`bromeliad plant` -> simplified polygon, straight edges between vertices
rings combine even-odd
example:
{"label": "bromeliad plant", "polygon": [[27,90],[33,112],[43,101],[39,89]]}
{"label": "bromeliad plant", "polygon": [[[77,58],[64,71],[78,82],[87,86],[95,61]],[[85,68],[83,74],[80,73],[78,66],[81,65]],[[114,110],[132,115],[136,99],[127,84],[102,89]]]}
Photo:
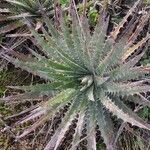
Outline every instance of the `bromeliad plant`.
{"label": "bromeliad plant", "polygon": [[[125,42],[127,38],[123,37],[116,43],[113,38],[109,37],[106,40],[107,20],[100,19],[93,33],[90,32],[87,19],[84,15],[80,18],[77,13],[75,5],[72,5],[71,12],[72,23],[70,28],[65,20],[64,14],[60,13],[60,29],[58,30],[54,28],[47,16],[43,16],[44,21],[49,29],[43,27],[43,34],[40,34],[28,23],[31,29],[32,34],[37,41],[37,44],[41,46],[46,57],[32,51],[34,58],[27,62],[19,60],[10,56],[3,54],[3,58],[13,63],[15,66],[28,71],[49,81],[44,84],[38,84],[29,86],[13,87],[14,88],[24,90],[25,94],[12,97],[15,99],[26,99],[47,94],[54,92],[54,96],[47,101],[43,101],[31,108],[21,113],[31,113],[15,124],[22,124],[31,120],[38,118],[35,123],[24,131],[24,132],[15,138],[19,139],[22,138],[49,120],[52,120],[67,104],[68,108],[58,128],[54,132],[50,140],[46,145],[45,150],[54,150],[59,149],[59,147],[63,141],[69,128],[76,119],[76,127],[74,128],[73,137],[70,145],[70,149],[76,149],[81,141],[82,139],[82,130],[86,129],[87,148],[90,150],[96,150],[96,127],[98,126],[105,144],[107,150],[114,150],[115,146],[114,142],[115,138],[115,134],[112,120],[110,114],[114,115],[126,122],[130,123],[131,125],[150,130],[150,125],[143,120],[125,104],[125,99],[141,105],[148,106],[150,107],[150,102],[141,94],[150,91],[150,85],[147,84],[148,80],[145,75],[150,74],[150,66],[135,66],[144,54],[145,50],[140,53],[131,59],[127,60],[129,50],[135,50],[142,46],[142,42],[138,43],[129,49],[129,45]],[[150,35],[148,34],[142,41],[148,42]]]}
{"label": "bromeliad plant", "polygon": [[[7,0],[3,0],[1,1],[0,2],[0,34],[3,40],[2,41],[2,48],[0,45],[0,51],[10,51],[15,49],[16,52],[18,50],[26,53],[28,51],[23,48],[24,45],[22,44],[26,44],[30,43],[29,39],[32,41],[30,38],[30,32],[27,26],[24,21],[25,16],[28,20],[29,18],[31,22],[36,24],[35,29],[37,30],[41,28],[42,24],[41,22],[42,12],[46,14],[50,17],[52,18],[54,14],[54,10],[53,6],[54,6],[53,0]],[[10,44],[13,40],[13,45],[12,43],[10,47]],[[8,37],[10,38],[5,38]],[[0,56],[1,58],[1,54]]]}
{"label": "bromeliad plant", "polygon": [[[50,16],[53,16],[54,12],[53,11],[53,1],[51,0],[41,0],[43,1],[37,0],[5,0],[0,2],[1,6],[0,7],[0,23],[1,21],[0,30],[0,34],[2,34],[7,33],[18,28],[23,27],[27,25],[23,22],[23,18],[26,17],[30,18],[31,21],[36,23],[40,22],[42,14],[41,15],[41,11],[45,13]],[[43,10],[40,9],[43,8]]]}

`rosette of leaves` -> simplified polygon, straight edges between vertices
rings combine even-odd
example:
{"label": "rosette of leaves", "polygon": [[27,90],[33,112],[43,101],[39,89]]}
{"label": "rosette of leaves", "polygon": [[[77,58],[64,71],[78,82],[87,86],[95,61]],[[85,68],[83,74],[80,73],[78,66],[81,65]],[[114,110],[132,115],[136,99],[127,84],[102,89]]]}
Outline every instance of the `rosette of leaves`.
{"label": "rosette of leaves", "polygon": [[30,18],[32,22],[36,22],[36,23],[40,21],[41,19],[41,12],[47,13],[47,15],[52,16],[53,16],[54,12],[53,11],[53,1],[51,0],[41,0],[43,1],[37,0],[4,0],[0,2],[1,6],[0,7],[0,24],[1,22],[0,29],[0,34],[4,34],[19,28],[27,25],[23,22],[23,18],[26,17]]}
{"label": "rosette of leaves", "polygon": [[[107,150],[115,150],[115,135],[116,135],[111,115],[114,115],[126,122],[134,126],[148,130],[150,130],[150,125],[138,116],[130,107],[125,104],[125,99],[141,105],[150,107],[150,101],[145,98],[142,93],[150,92],[149,80],[146,75],[150,73],[150,65],[142,66],[136,66],[137,62],[141,59],[144,54],[146,49],[134,57],[128,60],[126,52],[130,51],[125,36],[116,42],[109,36],[106,40],[107,20],[100,19],[98,24],[96,25],[95,30],[91,35],[89,28],[87,19],[85,16],[79,17],[75,6],[72,4],[71,13],[72,24],[69,27],[65,19],[64,14],[60,14],[60,30],[55,29],[47,16],[43,16],[44,21],[46,24],[47,28],[42,28],[44,34],[40,34],[28,23],[33,35],[47,57],[41,55],[33,51],[32,52],[34,57],[28,61],[21,61],[15,58],[3,54],[3,58],[13,63],[15,66],[28,71],[49,81],[44,84],[39,84],[27,86],[18,86],[13,88],[25,91],[22,95],[6,97],[5,100],[17,100],[21,99],[20,102],[24,99],[33,99],[39,96],[53,92],[54,96],[20,113],[21,115],[28,113],[28,115],[14,125],[22,124],[29,121],[36,119],[35,123],[23,131],[24,132],[16,137],[18,139],[22,138],[49,120],[53,120],[59,112],[67,107],[67,109],[61,119],[61,122],[58,127],[54,130],[50,139],[47,143],[45,150],[54,150],[59,149],[66,136],[67,131],[69,131],[71,125],[75,122],[76,123],[70,144],[70,149],[77,149],[78,146],[83,139],[87,139],[87,149],[92,150],[96,150],[96,129],[98,125]],[[132,46],[132,51],[143,45],[143,42],[138,43]],[[148,42],[150,38],[149,33],[142,41]],[[86,129],[86,136],[82,139],[83,129]]]}

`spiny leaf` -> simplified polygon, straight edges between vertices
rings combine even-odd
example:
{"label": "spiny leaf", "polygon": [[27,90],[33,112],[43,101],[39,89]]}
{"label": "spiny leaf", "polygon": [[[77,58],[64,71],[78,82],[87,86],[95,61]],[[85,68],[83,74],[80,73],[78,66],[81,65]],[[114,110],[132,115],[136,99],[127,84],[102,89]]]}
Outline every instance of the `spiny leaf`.
{"label": "spiny leaf", "polygon": [[[15,124],[22,124],[29,121],[42,116],[46,114],[47,113],[47,109],[43,107],[38,107],[36,108],[30,112],[31,113]],[[50,116],[50,115],[49,114],[49,116]]]}
{"label": "spiny leaf", "polygon": [[21,90],[28,92],[38,92],[43,91],[41,92],[46,91],[47,91],[59,89],[59,87],[63,84],[60,82],[51,82],[53,83],[39,84],[27,86],[8,86],[8,88],[11,88]]}
{"label": "spiny leaf", "polygon": [[33,9],[24,3],[20,2],[16,0],[5,0],[8,2],[12,4],[14,4],[18,6],[19,8],[20,6],[28,10],[32,10]]}
{"label": "spiny leaf", "polygon": [[[44,93],[40,92],[34,92],[30,93],[26,92],[26,93],[14,95],[9,96],[2,98],[0,98],[0,101],[3,101],[9,104],[14,103],[22,102],[35,100],[36,101],[40,101],[42,99],[42,95],[44,95]],[[49,93],[51,93],[50,91]],[[47,94],[48,96],[48,93]]]}
{"label": "spiny leaf", "polygon": [[[37,38],[38,42],[45,50],[46,52],[50,52],[48,51],[50,50],[54,52],[55,51],[59,56],[59,58],[63,59],[61,60],[68,64],[71,67],[78,69],[88,71],[80,65],[67,54],[62,49],[63,48],[62,45],[64,45],[63,42],[61,46],[60,45],[61,41],[62,41],[58,35],[57,40],[56,42],[55,38],[56,40],[56,36],[53,32],[52,36],[53,35],[52,37],[49,36],[47,37],[49,41],[53,41],[53,44],[51,45],[45,42],[43,38],[39,36],[38,32],[37,34],[34,30],[32,30],[32,34]],[[44,48],[45,46],[48,48]],[[58,43],[59,41],[59,45]]]}
{"label": "spiny leaf", "polygon": [[[77,114],[77,113],[79,110],[80,107],[81,109],[81,101],[80,103],[81,97],[78,97],[77,95],[76,99],[77,97],[76,101],[74,101],[70,109],[66,115],[63,122],[57,130],[47,145],[44,150],[54,149],[55,150],[58,148],[63,139],[65,134],[69,127],[72,123],[72,122]],[[82,109],[84,109],[83,107]]]}
{"label": "spiny leaf", "polygon": [[[141,15],[140,20],[137,20],[139,23],[137,27],[136,28],[136,29],[129,38],[128,41],[128,47],[132,45],[135,41],[137,38],[137,37],[143,29],[144,27],[147,23],[149,19],[149,15],[148,12],[147,12],[144,10],[142,10],[142,17]],[[136,25],[132,26],[135,27],[135,26]]]}
{"label": "spiny leaf", "polygon": [[[36,32],[32,26],[31,29],[30,28],[32,34],[35,38],[37,42],[37,44],[41,46],[43,51],[45,52],[47,56],[51,58],[52,57],[55,61],[57,58],[57,52],[56,54],[54,47],[53,49],[54,43],[54,42],[50,37],[47,42],[46,40],[45,40],[43,36],[38,34],[37,31]],[[43,27],[43,31],[45,35],[48,34],[44,29]]]}
{"label": "spiny leaf", "polygon": [[[13,58],[6,55],[4,55],[3,58],[4,58],[15,65],[17,67],[21,67],[23,69],[28,70],[26,71],[33,73],[31,74],[37,75],[46,79],[50,79],[52,80],[54,79],[59,80],[63,80],[67,81],[69,79],[70,81],[69,76],[69,72],[71,73],[70,76],[70,78],[72,78],[72,74],[74,74],[69,68],[65,66],[52,61],[46,61],[45,63],[45,60],[30,62],[24,62],[20,60],[16,59]],[[68,75],[66,79],[66,77],[65,75],[64,77],[65,71]],[[57,67],[58,69],[58,70],[56,69]],[[64,69],[66,70],[63,70]]]}
{"label": "spiny leaf", "polygon": [[104,100],[103,98],[102,104],[111,112],[119,118],[121,118],[124,122],[128,122],[131,123],[131,124],[139,127],[142,128],[149,130],[150,130],[150,125],[148,124],[139,117],[131,110],[121,101],[116,97],[112,98],[114,99],[114,103],[111,99],[110,100],[107,96]]}
{"label": "spiny leaf", "polygon": [[76,150],[77,147],[80,141],[80,138],[82,134],[83,127],[85,122],[84,123],[85,119],[85,114],[86,113],[82,112],[82,109],[81,112],[77,115],[79,115],[77,125],[75,129],[75,133],[73,135],[73,141],[71,142],[71,146],[70,150]]}
{"label": "spiny leaf", "polygon": [[87,137],[87,149],[90,150],[96,150],[96,115],[95,117],[96,113],[95,107],[93,102],[89,102],[89,108],[87,112],[86,121]]}
{"label": "spiny leaf", "polygon": [[94,60],[92,60],[94,64],[95,67],[97,67],[97,65],[98,65],[100,61],[102,61],[103,58],[106,53],[107,55],[107,51],[108,52],[110,48],[110,43],[106,40],[105,42],[106,35],[109,19],[109,18],[108,16],[104,22],[100,17],[99,20],[99,21],[96,27],[95,26],[95,30],[94,33],[90,42],[89,48],[94,49],[93,57],[92,59]]}
{"label": "spiny leaf", "polygon": [[135,97],[131,96],[127,97],[127,100],[135,103],[136,104],[137,104],[150,107],[150,101],[142,95],[141,94],[137,94],[137,96],[133,96]]}
{"label": "spiny leaf", "polygon": [[149,34],[139,42],[131,47],[127,49],[127,50],[123,56],[122,59],[123,60],[127,59],[134,51],[135,53],[135,49],[136,50],[140,47],[150,39],[150,35]]}
{"label": "spiny leaf", "polygon": [[77,89],[76,91],[73,89],[68,89],[66,90],[65,90],[60,93],[48,101],[47,100],[46,106],[48,103],[48,106],[51,106],[60,104],[67,101],[71,101],[74,97],[75,96],[77,95],[78,91]]}
{"label": "spiny leaf", "polygon": [[[2,55],[1,57],[8,61],[9,62],[10,62],[16,66],[17,67],[19,67],[27,71],[33,73],[31,74],[37,75],[47,80],[48,79],[50,78],[45,74],[42,73],[44,72],[38,72],[41,70],[37,70],[38,68],[37,69],[37,65],[36,63],[36,67],[32,64],[30,63],[26,63],[23,62],[19,60],[12,57],[10,57],[7,55]],[[40,66],[38,67],[41,69],[46,69]],[[29,66],[31,64],[30,68]]]}
{"label": "spiny leaf", "polygon": [[11,115],[12,116],[5,117],[6,121],[8,119],[11,119],[15,117],[19,117],[21,115],[28,113],[33,110],[37,108],[37,106],[33,106],[29,108],[24,110],[25,111],[22,111],[19,113]]}
{"label": "spiny leaf", "polygon": [[143,50],[143,52],[141,54],[137,55],[133,58],[123,64],[120,68],[128,69],[135,66],[140,60],[144,55],[145,54],[145,50]]}
{"label": "spiny leaf", "polygon": [[22,26],[22,23],[18,22],[19,21],[14,21],[14,22],[7,24],[9,25],[3,26],[0,28],[0,34],[5,34],[3,33],[9,32],[16,29],[21,26]]}
{"label": "spiny leaf", "polygon": [[[67,101],[69,101],[74,97],[73,92],[73,90],[67,90],[64,92],[62,92],[53,98],[46,102],[41,104],[41,105],[31,112],[31,114],[24,118],[20,121],[17,123],[15,124],[21,124],[28,121],[33,119],[39,116],[39,115],[43,115],[43,117],[36,122],[30,127],[25,130],[21,135],[17,136],[17,139],[21,138],[25,136],[31,132],[39,126],[44,122],[51,118],[57,111],[67,103]],[[69,93],[64,93],[67,92]]]}
{"label": "spiny leaf", "polygon": [[[79,19],[79,15],[77,11],[77,9],[73,2],[72,1],[71,10],[71,14],[70,12],[72,19],[72,31],[74,48],[75,48],[77,55],[79,58],[82,64],[83,63],[88,69],[89,67],[89,62],[87,62],[87,61],[89,57],[87,51],[86,45],[87,41],[83,31],[83,26],[81,20]],[[85,29],[88,30],[90,29]]]}
{"label": "spiny leaf", "polygon": [[97,69],[99,73],[99,74],[103,74],[112,67],[118,63],[119,63],[121,57],[124,53],[125,52],[125,48],[124,47],[125,43],[124,41],[120,41],[120,42],[113,45],[110,51],[100,63],[97,68]]}
{"label": "spiny leaf", "polygon": [[150,73],[149,69],[150,68],[146,66],[142,67],[132,67],[130,68],[130,65],[132,66],[133,64],[134,66],[134,61],[133,59],[133,63],[132,60],[130,61],[131,63],[132,64],[128,65],[125,64],[120,67],[119,67],[115,69],[110,72],[110,79],[111,77],[113,81],[118,81],[116,80],[121,81],[119,80],[124,81],[129,80],[134,79],[132,80],[136,79],[139,79],[141,77],[145,76],[145,75]]}
{"label": "spiny leaf", "polygon": [[17,136],[16,137],[17,140],[22,138],[27,135],[31,132],[35,130],[35,129],[41,125],[46,121],[47,121],[47,119],[51,116],[43,116],[45,117],[41,118],[30,127],[25,130],[24,131],[23,133]]}
{"label": "spiny leaf", "polygon": [[108,93],[109,91],[110,93],[119,95],[124,96],[135,95],[133,94],[144,93],[150,91],[150,86],[148,85],[134,85],[134,83],[132,84],[133,83],[127,84],[112,83],[108,83],[107,86]]}
{"label": "spiny leaf", "polygon": [[[99,126],[100,132],[101,130],[101,135],[104,139],[104,142],[106,145],[107,150],[112,150],[116,149],[114,147],[114,131],[112,126],[112,122],[111,122],[109,114],[108,116],[108,112],[106,112],[106,109],[105,111],[100,101],[97,101],[97,108],[96,106],[97,113],[96,111],[97,118],[97,122]],[[100,100],[102,100],[101,97]]]}
{"label": "spiny leaf", "polygon": [[[81,61],[83,57],[81,57],[82,53],[81,51],[82,47],[81,46],[81,42],[80,40],[83,40],[81,39],[79,40],[79,36],[80,37],[78,33],[77,32],[79,31],[74,29],[78,28],[80,27],[76,27],[79,25],[73,23],[72,26],[72,35],[70,30],[67,26],[67,24],[66,24],[64,19],[62,18],[66,18],[62,16],[64,16],[62,13],[61,20],[61,24],[60,24],[62,29],[64,33],[64,38],[66,42],[66,44],[68,48],[67,52],[71,55],[73,55],[75,59],[75,60],[79,61],[83,66],[82,62],[84,61]],[[72,49],[72,52],[69,50]],[[73,18],[73,22],[75,21]]]}
{"label": "spiny leaf", "polygon": [[127,14],[123,19],[112,33],[111,35],[115,41],[117,38],[117,36],[121,29],[122,28],[123,28],[125,23],[126,23],[128,18],[132,15],[134,11],[136,11],[142,2],[142,0],[138,0],[130,9]]}

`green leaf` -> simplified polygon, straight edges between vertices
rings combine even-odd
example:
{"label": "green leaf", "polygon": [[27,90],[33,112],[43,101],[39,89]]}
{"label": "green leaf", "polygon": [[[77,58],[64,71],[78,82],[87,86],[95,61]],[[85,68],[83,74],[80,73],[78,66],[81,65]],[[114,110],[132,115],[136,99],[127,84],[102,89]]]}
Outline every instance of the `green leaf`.
{"label": "green leaf", "polygon": [[5,0],[8,2],[18,7],[22,7],[27,10],[32,10],[32,8],[25,4],[25,3],[17,1],[18,0]]}
{"label": "green leaf", "polygon": [[120,59],[121,57],[124,53],[125,51],[125,47],[124,49],[125,42],[123,41],[118,42],[120,43],[115,43],[115,45],[112,45],[112,47],[110,51],[105,57],[103,61],[101,61],[101,62],[98,67],[98,69],[97,67],[99,73],[103,75],[103,74],[112,68],[118,63],[120,63],[118,62],[122,60]]}
{"label": "green leaf", "polygon": [[86,121],[87,137],[87,149],[89,150],[93,149],[91,150],[96,150],[96,125],[97,127],[96,120],[96,115],[97,113],[94,102],[91,102],[90,100],[88,107],[89,105],[88,111],[87,109]]}
{"label": "green leaf", "polygon": [[139,85],[133,82],[134,83],[127,84],[123,83],[125,84],[121,83],[114,83],[112,82],[111,84],[111,82],[107,84],[107,89],[109,93],[116,95],[124,96],[128,96],[141,93],[149,92],[150,90],[150,86],[148,85]]}
{"label": "green leaf", "polygon": [[[104,139],[104,142],[106,145],[107,150],[114,149],[114,136],[115,136],[113,127],[112,122],[110,118],[110,115],[106,111],[100,101],[98,99],[97,103],[96,112],[97,118],[97,122],[99,126],[100,132],[101,130],[101,135]],[[100,100],[102,100],[101,98],[103,97],[100,97]]]}

